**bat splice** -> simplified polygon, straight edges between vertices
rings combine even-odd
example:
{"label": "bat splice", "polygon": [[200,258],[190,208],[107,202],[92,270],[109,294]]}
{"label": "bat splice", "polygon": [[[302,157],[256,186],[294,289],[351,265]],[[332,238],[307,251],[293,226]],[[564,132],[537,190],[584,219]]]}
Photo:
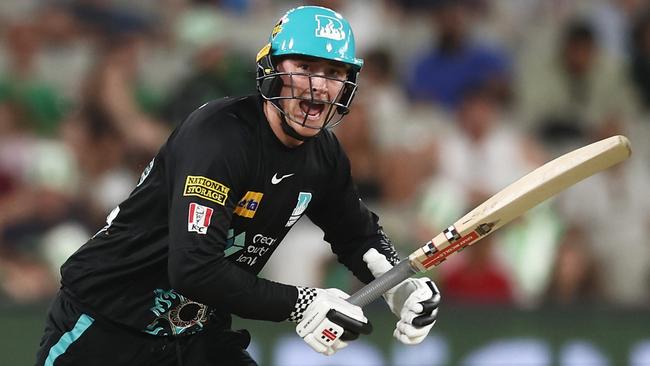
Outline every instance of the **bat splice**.
{"label": "bat splice", "polygon": [[[485,223],[478,226],[468,234],[463,236],[458,235],[452,236],[446,235],[448,241],[451,245],[439,251],[431,240],[426,245],[421,248],[424,251],[428,258],[421,262],[421,265],[426,269],[441,263],[450,255],[456,252],[460,252],[465,248],[489,233],[492,229],[495,223]],[[447,230],[446,234],[452,230],[458,232],[452,224]]]}

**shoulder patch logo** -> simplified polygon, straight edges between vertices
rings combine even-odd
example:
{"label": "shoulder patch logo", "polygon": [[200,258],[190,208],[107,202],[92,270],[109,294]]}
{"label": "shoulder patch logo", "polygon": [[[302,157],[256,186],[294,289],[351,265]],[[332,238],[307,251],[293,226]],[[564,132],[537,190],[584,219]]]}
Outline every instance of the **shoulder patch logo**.
{"label": "shoulder patch logo", "polygon": [[294,225],[306,210],[312,198],[312,194],[308,192],[299,192],[298,201],[290,217],[285,226],[286,227],[290,227]]}
{"label": "shoulder patch logo", "polygon": [[249,218],[253,218],[261,202],[264,193],[248,191],[242,198],[238,203],[234,211],[234,213],[242,217]]}
{"label": "shoulder patch logo", "polygon": [[211,221],[211,218],[213,213],[213,209],[209,207],[204,206],[194,203],[190,203],[189,207],[188,220],[188,232],[194,232],[205,235],[206,234]]}
{"label": "shoulder patch logo", "polygon": [[217,203],[221,205],[225,205],[230,188],[214,180],[201,176],[194,176],[188,175],[186,179],[183,196],[195,196]]}

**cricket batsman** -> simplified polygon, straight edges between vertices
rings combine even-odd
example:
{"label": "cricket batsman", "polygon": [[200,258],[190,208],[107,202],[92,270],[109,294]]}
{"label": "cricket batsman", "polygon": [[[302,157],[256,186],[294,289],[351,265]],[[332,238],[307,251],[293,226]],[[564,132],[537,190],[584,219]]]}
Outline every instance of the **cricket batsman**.
{"label": "cricket batsman", "polygon": [[[383,232],[376,215],[364,206],[352,181],[349,161],[333,133],[327,128],[337,124],[347,114],[357,88],[357,78],[364,62],[355,56],[355,40],[349,24],[340,14],[324,7],[304,6],[289,10],[274,26],[268,42],[257,55],[257,94],[211,101],[198,108],[174,131],[145,170],[130,196],[109,214],[106,225],[61,266],[62,286],[50,307],[36,361],[37,366],[90,365],[175,365],[179,366],[232,365],[257,365],[246,350],[251,338],[246,330],[231,330],[231,315],[275,322],[294,321],[298,336],[317,352],[331,356],[349,342],[372,329],[361,308],[346,302],[347,294],[340,290],[303,287],[274,282],[257,276],[283,238],[300,217],[306,215],[322,229],[339,261],[365,284],[389,270],[399,259],[392,244]],[[393,336],[405,344],[421,343],[435,322],[440,295],[431,280],[408,278],[383,296],[398,320]]]}

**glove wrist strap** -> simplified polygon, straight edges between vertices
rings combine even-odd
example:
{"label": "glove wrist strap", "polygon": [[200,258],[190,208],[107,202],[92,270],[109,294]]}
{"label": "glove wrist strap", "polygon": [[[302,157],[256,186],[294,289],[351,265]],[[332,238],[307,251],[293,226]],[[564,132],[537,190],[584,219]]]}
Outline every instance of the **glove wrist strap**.
{"label": "glove wrist strap", "polygon": [[304,313],[308,307],[314,300],[316,297],[317,293],[315,288],[308,287],[296,286],[298,291],[298,295],[294,307],[293,311],[289,315],[289,316],[286,320],[291,322],[298,323],[303,319]]}

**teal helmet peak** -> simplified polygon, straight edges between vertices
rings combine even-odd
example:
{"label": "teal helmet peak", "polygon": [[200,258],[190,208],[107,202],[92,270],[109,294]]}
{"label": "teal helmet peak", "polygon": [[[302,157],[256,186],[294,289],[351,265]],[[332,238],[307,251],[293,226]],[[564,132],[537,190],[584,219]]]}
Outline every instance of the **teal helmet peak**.
{"label": "teal helmet peak", "polygon": [[363,65],[363,60],[355,57],[355,41],[353,32],[348,21],[338,13],[330,9],[317,6],[301,6],[290,10],[281,17],[274,27],[269,37],[269,43],[258,53],[258,59],[267,52],[271,57],[289,55],[303,55],[341,62],[349,65],[358,72]]}

